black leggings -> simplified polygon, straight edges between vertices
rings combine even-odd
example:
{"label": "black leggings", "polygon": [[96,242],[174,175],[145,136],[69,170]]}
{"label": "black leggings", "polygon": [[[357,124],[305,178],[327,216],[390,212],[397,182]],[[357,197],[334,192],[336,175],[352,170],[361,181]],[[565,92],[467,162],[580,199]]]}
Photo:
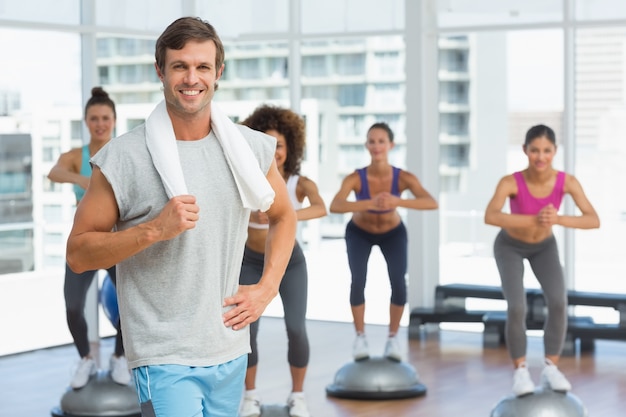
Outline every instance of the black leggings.
{"label": "black leggings", "polygon": [[[64,291],[67,323],[75,345],[81,358],[87,356],[90,352],[90,346],[88,336],[88,329],[84,311],[86,302],[86,296],[97,270],[88,271],[78,274],[72,271],[66,263]],[[119,319],[115,326],[117,331],[115,345],[115,355],[120,356],[124,354],[120,324]],[[116,282],[116,268],[113,266],[107,270],[114,285]]]}
{"label": "black leggings", "polygon": [[350,305],[355,306],[365,304],[364,295],[367,273],[368,260],[373,246],[378,245],[386,261],[389,278],[391,285],[391,303],[400,306],[404,306],[407,300],[406,275],[407,269],[408,237],[406,227],[402,222],[395,228],[385,233],[375,234],[363,230],[350,221],[346,227],[345,237],[348,259],[352,277],[350,297]]}
{"label": "black leggings", "polygon": [[[279,291],[284,311],[284,318],[288,340],[288,363],[294,367],[302,368],[308,365],[310,353],[309,343],[305,325],[306,320],[308,275],[306,261],[300,246],[296,242],[284,276],[279,287]],[[264,262],[264,254],[253,251],[246,247],[245,249],[239,281],[241,285],[252,285],[258,283],[262,275]],[[250,325],[250,336],[251,352],[248,356],[248,367],[256,366],[258,362],[258,356],[257,337],[259,329],[260,318]]]}
{"label": "black leggings", "polygon": [[566,335],[567,325],[567,292],[562,268],[560,263],[556,240],[553,235],[537,244],[526,243],[512,238],[502,229],[497,236],[494,243],[494,256],[501,278],[503,294],[507,302],[507,319],[505,327],[505,336],[509,353],[512,359],[518,359],[526,356],[527,343],[526,332],[526,295],[523,283],[524,267],[523,260],[528,259],[533,272],[541,286],[546,303],[548,312],[544,327],[544,349],[545,355],[552,356],[561,355]]}

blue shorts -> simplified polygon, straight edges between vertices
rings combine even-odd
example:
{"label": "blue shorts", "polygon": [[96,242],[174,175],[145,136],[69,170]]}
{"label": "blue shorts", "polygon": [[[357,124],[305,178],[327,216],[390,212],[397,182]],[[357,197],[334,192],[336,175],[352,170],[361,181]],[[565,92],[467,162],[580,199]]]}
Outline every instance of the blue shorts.
{"label": "blue shorts", "polygon": [[178,365],[164,365],[144,366],[133,369],[134,378],[141,408],[142,417],[165,417],[178,416],[193,417],[197,416],[212,417],[232,417],[238,415],[244,386],[244,381],[247,365],[247,354],[224,364],[207,367],[194,367]]}

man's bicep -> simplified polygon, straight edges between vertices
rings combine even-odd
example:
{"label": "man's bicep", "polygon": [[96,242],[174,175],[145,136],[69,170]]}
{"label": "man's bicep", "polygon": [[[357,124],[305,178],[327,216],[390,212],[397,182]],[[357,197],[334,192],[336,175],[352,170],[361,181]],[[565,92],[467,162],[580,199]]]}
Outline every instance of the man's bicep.
{"label": "man's bicep", "polygon": [[119,212],[113,189],[104,176],[98,167],[94,167],[87,190],[77,209],[74,222],[74,229],[77,233],[92,231],[111,231],[115,225],[119,216]]}
{"label": "man's bicep", "polygon": [[283,215],[285,211],[292,210],[293,212],[293,206],[289,198],[285,182],[276,167],[274,162],[267,175],[267,179],[275,193],[274,202],[267,212],[269,219],[278,219]]}

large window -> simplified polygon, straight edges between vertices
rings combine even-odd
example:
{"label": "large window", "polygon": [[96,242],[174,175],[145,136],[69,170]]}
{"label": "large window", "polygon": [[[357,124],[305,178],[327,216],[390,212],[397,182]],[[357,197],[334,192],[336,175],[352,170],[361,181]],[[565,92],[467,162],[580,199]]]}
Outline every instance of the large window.
{"label": "large window", "polygon": [[[438,178],[439,229],[431,239],[441,244],[429,253],[439,273],[418,278],[443,283],[458,282],[500,284],[491,252],[496,229],[483,224],[484,209],[500,177],[526,166],[521,144],[525,132],[532,124],[545,123],[555,128],[560,143],[555,166],[573,171],[601,216],[601,230],[569,233],[555,227],[564,264],[573,269],[575,288],[626,292],[619,275],[625,266],[620,250],[626,219],[626,198],[620,196],[626,115],[625,11],[622,0],[389,0],[380,8],[380,0],[188,0],[157,3],[146,0],[28,0],[1,2],[0,19],[10,24],[0,28],[0,138],[20,136],[30,147],[27,155],[0,151],[0,194],[3,212],[0,221],[0,313],[9,315],[2,285],[9,273],[36,280],[38,289],[49,294],[61,294],[66,240],[76,205],[71,185],[52,183],[45,177],[61,153],[84,143],[83,103],[93,85],[103,85],[118,105],[118,135],[140,124],[163,95],[153,67],[155,39],[176,16],[193,14],[213,22],[226,47],[226,69],[215,97],[236,121],[243,119],[262,101],[293,107],[306,118],[308,147],[302,173],[316,180],[328,204],[346,175],[369,162],[364,145],[367,129],[376,121],[388,121],[396,133],[396,145],[390,157],[395,165],[406,167],[406,161],[429,161],[430,155],[407,154],[415,142],[435,140],[438,155],[423,185],[431,191]],[[348,216],[332,215],[306,226],[303,236],[311,277],[309,317],[334,320],[351,320],[348,301],[349,275],[342,236]],[[23,340],[31,348],[70,341],[64,319],[62,296],[49,300],[49,316],[29,319],[39,340]],[[387,322],[389,288],[380,254],[373,252],[368,292],[368,323]],[[405,117],[416,96],[422,97],[418,113],[439,112],[426,138]],[[405,74],[409,52],[431,48],[439,52],[428,62],[419,62],[420,73]],[[0,324],[0,333],[12,340],[21,340],[21,328]],[[16,299],[28,300],[28,286],[19,284]],[[406,11],[419,9],[430,16],[408,16]],[[574,49],[565,48],[570,33],[574,33]],[[408,35],[419,26],[420,42]],[[528,286],[537,286],[528,269]],[[65,333],[53,335],[51,323]],[[570,74],[567,62],[575,64],[575,75]],[[424,87],[438,84],[437,94]],[[563,250],[573,242],[575,254]],[[332,273],[318,268],[332,264]],[[338,256],[336,264],[328,261],[328,256]]]}
{"label": "large window", "polygon": [[[626,283],[623,279],[623,273],[626,269],[626,260],[623,255],[624,239],[626,235],[626,198],[621,191],[626,178],[622,163],[626,158],[626,79],[626,30],[624,26],[578,30],[575,37],[576,65],[576,163],[577,177],[583,186],[589,199],[598,212],[601,222],[601,229],[589,231],[575,231],[575,251],[576,288],[588,291],[615,292],[626,293]],[[617,312],[601,309],[602,318],[608,321],[618,322]]]}
{"label": "large window", "polygon": [[[615,191],[623,181],[620,166],[626,150],[621,139],[626,133],[625,60],[626,34],[622,25],[595,27],[577,27],[568,34],[575,48],[568,50],[565,27],[558,23],[566,14],[560,8],[566,4],[577,22],[624,18],[625,9],[612,0],[563,2],[559,1],[535,2],[450,1],[440,0],[439,26],[444,30],[457,26],[476,27],[476,31],[444,35],[440,38],[439,75],[440,140],[442,144],[441,198],[441,234],[440,283],[457,282],[499,284],[499,277],[491,254],[494,229],[483,224],[484,209],[498,179],[505,174],[525,168],[527,162],[520,146],[526,130],[534,124],[542,123],[553,127],[557,134],[558,150],[553,165],[576,176],[600,216],[601,229],[567,231],[559,226],[554,228],[569,286],[578,290],[606,292],[626,292],[626,285],[620,285],[620,275],[625,267],[619,247],[625,229],[623,212],[626,201]],[[597,322],[616,322],[620,319],[615,311],[605,308],[576,307],[578,314],[591,314]],[[538,283],[527,264],[525,279],[526,287],[537,287]],[[567,197],[561,212],[576,212],[571,198]],[[466,159],[466,163],[456,167],[446,161]],[[531,28],[553,22],[555,29]],[[499,25],[499,32],[489,32],[489,25]],[[524,30],[516,30],[516,25],[525,25]],[[572,80],[572,89],[566,90]]]}
{"label": "large window", "polygon": [[[74,114],[66,109],[70,106],[80,105],[80,44],[78,35],[50,32],[0,29],[0,48],[3,52],[3,63],[0,67],[0,96],[11,97],[0,126],[0,227],[3,248],[0,252],[0,271],[4,273],[29,271],[47,267],[40,255],[51,249],[51,245],[42,245],[46,239],[44,230],[37,226],[49,222],[68,222],[60,216],[47,217],[47,212],[41,209],[46,203],[42,197],[45,184],[42,180],[60,152],[70,146],[69,131]],[[55,63],[47,66],[46,74],[42,75],[42,63]],[[51,82],[35,82],[43,77]],[[26,50],[39,52],[23,54]]]}
{"label": "large window", "polygon": [[[562,130],[563,90],[561,79],[563,71],[562,32],[558,30],[524,31],[480,32],[440,39],[439,44],[443,50],[440,61],[440,161],[441,173],[440,218],[441,232],[440,282],[501,285],[492,253],[493,242],[498,229],[484,224],[484,210],[494,192],[496,184],[503,176],[525,168],[528,162],[522,150],[525,132],[533,125],[542,123],[551,126],[559,135]],[[527,264],[525,283],[528,287],[539,287]],[[562,156],[563,150],[560,142],[554,165],[556,169],[564,169]],[[554,227],[562,247],[561,229]],[[508,212],[508,200],[503,210]]]}

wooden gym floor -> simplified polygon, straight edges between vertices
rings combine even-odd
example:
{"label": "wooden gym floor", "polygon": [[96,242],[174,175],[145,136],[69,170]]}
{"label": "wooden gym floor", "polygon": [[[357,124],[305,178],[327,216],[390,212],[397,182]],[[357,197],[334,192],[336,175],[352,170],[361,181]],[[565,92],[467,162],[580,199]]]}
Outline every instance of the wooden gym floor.
{"label": "wooden gym floor", "polygon": [[[510,393],[512,370],[506,349],[482,349],[482,333],[444,330],[430,334],[423,340],[408,340],[405,328],[401,334],[409,363],[415,367],[428,392],[422,397],[397,400],[356,400],[340,399],[326,395],[326,387],[333,382],[334,374],[349,361],[354,333],[351,324],[310,320],[307,325],[311,344],[311,358],[305,388],[313,417],[396,417],[401,416],[424,417],[488,417],[495,404]],[[67,386],[71,369],[77,359],[74,346],[61,346],[19,354],[0,357],[0,417],[38,417],[51,416],[50,411],[57,406]],[[584,403],[591,417],[623,417],[626,399],[626,343],[596,340],[595,351],[562,358],[560,367],[573,384],[573,393]],[[286,361],[286,338],[282,319],[263,317],[261,324],[259,339],[260,358],[257,386],[265,404],[283,404],[290,390],[289,370]],[[540,338],[532,335],[529,339],[528,359],[532,377],[538,382],[543,352]],[[367,331],[372,356],[382,355],[386,330],[384,326],[369,325]],[[112,349],[112,338],[102,339],[100,346],[101,363],[106,364]]]}

